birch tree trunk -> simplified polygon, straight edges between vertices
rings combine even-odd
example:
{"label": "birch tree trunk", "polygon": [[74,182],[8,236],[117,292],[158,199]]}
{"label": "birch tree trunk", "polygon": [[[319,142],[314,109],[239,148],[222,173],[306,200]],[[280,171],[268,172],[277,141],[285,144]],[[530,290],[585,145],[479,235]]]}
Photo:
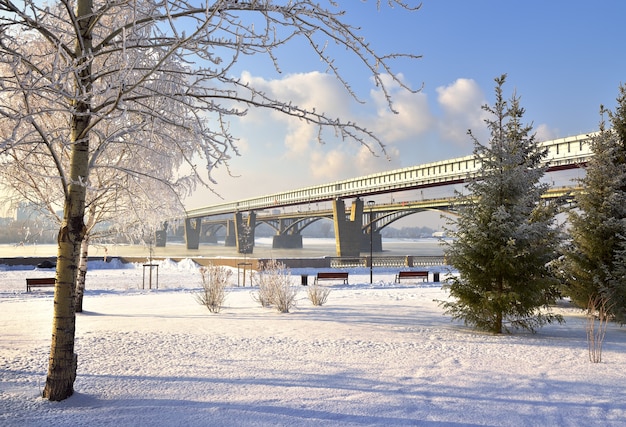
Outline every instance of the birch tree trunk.
{"label": "birch tree trunk", "polygon": [[72,144],[70,159],[69,183],[66,185],[63,219],[58,237],[58,249],[51,348],[48,371],[43,397],[53,401],[61,401],[73,394],[73,386],[76,376],[77,356],[74,352],[75,332],[75,288],[81,244],[85,235],[84,216],[89,160],[89,129],[91,109],[91,58],[87,54],[92,48],[90,17],[92,9],[92,0],[78,0],[76,10],[79,33],[77,37],[75,52],[77,60],[77,70],[75,84],[75,96],[71,118],[71,131],[70,140]]}
{"label": "birch tree trunk", "polygon": [[82,313],[83,309],[83,298],[84,294],[87,270],[88,255],[89,241],[89,236],[87,233],[81,243],[81,247],[79,260],[78,267],[78,272],[76,280],[75,309],[75,313]]}
{"label": "birch tree trunk", "polygon": [[[83,220],[86,188],[82,181],[86,178],[88,159],[88,143],[84,140],[75,144],[72,152],[71,171],[72,181],[69,186],[68,196],[64,208],[64,217],[58,237],[58,252],[57,259],[52,338],[47,379],[42,397],[55,401],[63,400],[73,394],[73,385],[76,375],[77,357],[74,353],[75,325],[74,293],[81,244],[83,240],[84,230]],[[82,117],[74,116],[72,132],[73,136],[81,133],[79,129],[85,127],[87,121]]]}
{"label": "birch tree trunk", "polygon": [[[256,55],[266,56],[280,73],[281,46],[294,42],[318,58],[329,75],[334,76],[352,99],[361,102],[346,78],[357,74],[352,66],[344,73],[334,60],[348,51],[361,69],[369,74],[392,112],[392,97],[398,87],[416,94],[392,68],[392,62],[420,59],[412,53],[376,53],[355,27],[343,21],[344,12],[335,1],[323,6],[312,0],[271,1],[214,1],[206,3],[188,0],[62,0],[54,2],[0,0],[0,78],[2,89],[0,139],[2,145],[0,179],[8,182],[19,200],[34,201],[60,223],[52,335],[48,374],[43,396],[51,400],[62,400],[72,395],[77,363],[74,347],[76,302],[80,250],[83,240],[98,222],[110,221],[136,237],[144,228],[182,214],[183,202],[199,183],[214,192],[212,171],[222,164],[228,169],[232,154],[240,155],[236,137],[230,133],[230,120],[244,117],[250,109],[261,109],[301,120],[318,129],[317,141],[324,141],[326,133],[357,142],[374,154],[373,144],[386,156],[384,143],[366,127],[294,103],[289,94],[265,92],[228,72],[237,61]],[[412,0],[388,0],[387,4],[414,12],[421,7]],[[196,166],[197,159],[206,164],[206,178]],[[59,204],[65,209],[61,218],[55,213]],[[86,209],[86,204],[97,213],[96,220]],[[154,194],[158,194],[159,206],[154,206]]]}

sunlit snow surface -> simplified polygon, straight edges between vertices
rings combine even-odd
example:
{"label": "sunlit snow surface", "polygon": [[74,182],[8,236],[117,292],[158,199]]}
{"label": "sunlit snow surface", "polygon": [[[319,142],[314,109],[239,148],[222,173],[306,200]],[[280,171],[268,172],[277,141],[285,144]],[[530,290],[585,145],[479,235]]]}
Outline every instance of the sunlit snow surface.
{"label": "sunlit snow surface", "polygon": [[327,304],[315,308],[308,300],[299,275],[308,273],[312,282],[314,270],[292,270],[293,280],[299,289],[298,306],[286,315],[259,306],[252,297],[255,288],[237,286],[237,271],[221,313],[212,314],[193,299],[201,284],[197,267],[190,259],[178,263],[164,260],[159,267],[159,289],[148,289],[142,265],[91,262],[84,304],[85,312],[77,315],[76,348],[79,364],[74,396],[62,402],[50,402],[39,397],[44,386],[51,335],[53,293],[51,288],[25,293],[25,277],[50,276],[52,272],[25,267],[0,268],[0,426],[443,426],[620,426],[626,423],[626,329],[611,325],[606,335],[602,364],[591,364],[588,358],[584,313],[563,303],[556,310],[568,319],[565,325],[547,325],[536,334],[522,333],[498,336],[478,333],[443,315],[437,301],[447,298],[439,283],[406,282],[393,284],[396,270],[374,270],[374,285],[369,285],[369,269],[350,270],[350,285],[324,282],[331,290]]}

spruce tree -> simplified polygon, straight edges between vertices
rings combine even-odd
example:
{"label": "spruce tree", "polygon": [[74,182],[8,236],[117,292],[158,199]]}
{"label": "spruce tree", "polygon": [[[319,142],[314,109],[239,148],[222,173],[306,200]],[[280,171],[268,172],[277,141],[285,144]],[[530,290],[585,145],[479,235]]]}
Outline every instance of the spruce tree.
{"label": "spruce tree", "polygon": [[502,89],[506,79],[505,75],[496,79],[496,104],[492,107],[482,106],[493,118],[485,120],[491,134],[489,146],[482,145],[470,131],[475,146],[474,153],[481,163],[480,172],[468,185],[469,194],[459,197],[459,215],[449,223],[447,232],[454,238],[445,250],[448,262],[460,273],[447,284],[451,299],[440,302],[447,314],[479,329],[495,333],[509,332],[511,328],[535,331],[535,327],[563,318],[543,311],[553,299],[556,281],[550,273],[549,264],[556,256],[560,233],[555,226],[556,203],[542,201],[542,196],[548,186],[539,182],[546,172],[541,162],[547,154],[531,134],[532,127],[521,123],[524,111],[515,95],[508,101],[504,100]]}
{"label": "spruce tree", "polygon": [[[590,299],[599,297],[606,303],[611,317],[622,323],[626,323],[626,285],[624,277],[626,269],[626,89],[622,84],[617,100],[618,104],[615,113],[601,108],[602,119],[600,125],[600,131],[592,138],[591,145],[594,155],[587,165],[585,177],[580,180],[583,190],[576,198],[576,206],[569,213],[571,241],[565,251],[563,267],[565,278],[563,293],[569,296],[574,304],[582,308],[587,308]],[[612,128],[606,129],[604,114],[608,115]]]}
{"label": "spruce tree", "polygon": [[[609,315],[613,317],[613,319],[623,325],[626,323],[626,239],[622,237],[616,256],[616,266],[615,273],[609,281],[607,300],[607,305],[609,309]],[[626,220],[622,220],[623,224]]]}

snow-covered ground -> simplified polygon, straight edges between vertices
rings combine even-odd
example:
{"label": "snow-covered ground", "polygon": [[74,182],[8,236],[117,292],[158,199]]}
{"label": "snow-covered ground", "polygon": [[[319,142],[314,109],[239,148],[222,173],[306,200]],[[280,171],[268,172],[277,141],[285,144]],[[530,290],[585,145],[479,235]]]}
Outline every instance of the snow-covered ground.
{"label": "snow-covered ground", "polygon": [[[39,397],[45,381],[51,332],[52,290],[47,288],[25,293],[25,277],[49,276],[51,272],[0,268],[0,426],[15,426],[453,426],[626,426],[626,330],[611,324],[606,336],[602,364],[589,363],[583,313],[564,304],[555,309],[566,317],[567,324],[546,326],[536,334],[522,333],[498,336],[476,332],[445,316],[435,300],[447,298],[439,283],[393,283],[395,270],[375,270],[374,285],[369,285],[369,269],[350,270],[350,285],[327,284],[332,290],[326,305],[314,308],[306,297],[306,287],[300,287],[298,307],[286,315],[262,308],[250,297],[254,289],[232,286],[221,314],[212,314],[193,299],[200,285],[200,275],[191,260],[179,263],[165,262],[159,268],[159,290],[142,289],[143,267],[94,263],[89,273],[83,313],[77,316],[76,348],[79,364],[74,396],[62,402],[50,402]],[[294,270],[294,283],[300,283],[300,274],[315,274],[311,271]]]}

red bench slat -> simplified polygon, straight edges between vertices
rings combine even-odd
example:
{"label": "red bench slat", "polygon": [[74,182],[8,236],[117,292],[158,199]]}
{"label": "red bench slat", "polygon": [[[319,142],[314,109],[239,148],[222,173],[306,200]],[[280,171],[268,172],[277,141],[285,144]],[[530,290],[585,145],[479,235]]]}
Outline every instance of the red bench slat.
{"label": "red bench slat", "polygon": [[400,271],[396,277],[396,283],[399,283],[402,278],[422,278],[424,282],[428,280],[428,271]]}
{"label": "red bench slat", "polygon": [[55,284],[55,278],[27,278],[26,281],[27,292],[31,292],[31,288],[40,287],[53,287]]}
{"label": "red bench slat", "polygon": [[320,280],[343,280],[344,284],[348,284],[348,279],[349,273],[345,272],[319,272],[317,274],[314,282],[317,283],[319,279]]}

